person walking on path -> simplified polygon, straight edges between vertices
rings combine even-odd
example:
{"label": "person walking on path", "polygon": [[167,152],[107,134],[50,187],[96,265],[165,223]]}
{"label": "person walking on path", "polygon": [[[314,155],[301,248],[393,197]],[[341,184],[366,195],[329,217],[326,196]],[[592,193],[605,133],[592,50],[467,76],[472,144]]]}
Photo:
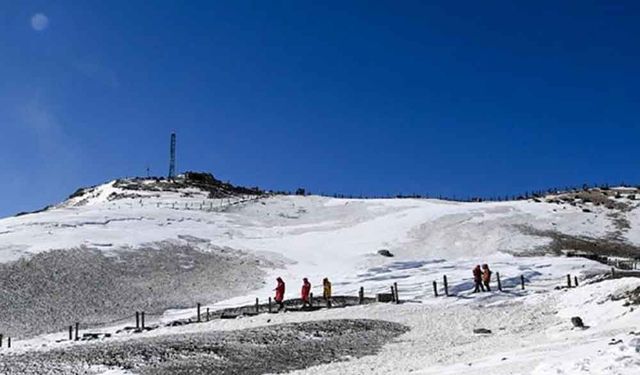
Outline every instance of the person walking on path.
{"label": "person walking on path", "polygon": [[480,265],[476,265],[476,266],[473,270],[473,275],[475,286],[474,293],[480,292],[480,291],[484,292],[485,291],[482,283],[482,272],[481,267]]}
{"label": "person walking on path", "polygon": [[311,285],[307,278],[303,278],[303,285],[301,291],[301,297],[303,305],[302,304],[303,307],[307,306],[311,306],[310,300],[309,299],[311,287]]}
{"label": "person walking on path", "polygon": [[285,284],[282,278],[278,276],[277,281],[277,287],[274,289],[276,293],[275,296],[275,302],[279,305],[278,312],[285,308],[284,304]]}
{"label": "person walking on path", "polygon": [[331,307],[331,302],[332,288],[331,283],[328,278],[324,278],[323,281],[323,297],[326,302],[327,306],[327,307]]}
{"label": "person walking on path", "polygon": [[491,276],[492,272],[489,268],[488,264],[483,264],[482,269],[483,270],[482,275],[482,281],[486,290],[490,292],[491,291],[490,284]]}

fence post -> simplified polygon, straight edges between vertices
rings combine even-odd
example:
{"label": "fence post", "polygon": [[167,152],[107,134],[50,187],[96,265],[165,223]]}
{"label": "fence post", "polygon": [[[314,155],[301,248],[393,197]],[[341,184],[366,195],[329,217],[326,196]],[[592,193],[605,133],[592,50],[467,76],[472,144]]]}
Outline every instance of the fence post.
{"label": "fence post", "polygon": [[10,348],[11,348],[11,337],[8,337],[7,340],[7,347]]}
{"label": "fence post", "polygon": [[76,322],[75,325],[75,340],[79,340],[79,322]]}
{"label": "fence post", "polygon": [[443,277],[444,288],[445,296],[449,296],[448,285],[447,277],[445,274]]}
{"label": "fence post", "polygon": [[197,322],[200,323],[201,321],[201,304],[199,303],[197,303]]}
{"label": "fence post", "polygon": [[2,348],[3,342],[3,336],[4,335],[0,334],[0,348]]}
{"label": "fence post", "polygon": [[611,270],[612,278],[615,278],[615,268],[613,267],[611,267]]}
{"label": "fence post", "polygon": [[361,286],[359,290],[359,304],[363,304],[364,302],[364,288]]}
{"label": "fence post", "polygon": [[521,289],[524,290],[525,290],[525,279],[523,275],[521,275]]}
{"label": "fence post", "polygon": [[268,312],[271,313],[272,313],[272,299],[270,296],[268,299]]}
{"label": "fence post", "polygon": [[395,292],[393,284],[391,287],[392,301],[392,302],[396,302],[395,299]]}
{"label": "fence post", "polygon": [[502,286],[500,277],[500,273],[498,272],[496,272],[498,288],[499,291],[502,291]]}
{"label": "fence post", "polygon": [[136,329],[140,329],[140,326],[139,313],[137,310],[135,313],[136,325]]}
{"label": "fence post", "polygon": [[145,313],[143,310],[141,313],[141,328],[144,329],[145,329]]}
{"label": "fence post", "polygon": [[572,286],[571,279],[571,275],[569,274],[567,274],[567,284],[568,288],[571,288]]}
{"label": "fence post", "polygon": [[210,321],[209,307],[208,309],[207,307],[206,312],[206,320],[209,321]]}
{"label": "fence post", "polygon": [[433,288],[434,296],[437,297],[438,297],[437,284],[437,282],[435,281],[433,281]]}
{"label": "fence post", "polygon": [[259,298],[256,298],[255,309],[256,307],[256,313],[259,313]]}
{"label": "fence post", "polygon": [[395,301],[397,305],[398,304],[400,303],[398,289],[397,282],[394,282],[395,297]]}
{"label": "fence post", "polygon": [[574,286],[577,287],[579,286],[578,281],[578,277],[576,276],[574,276]]}
{"label": "fence post", "polygon": [[73,327],[71,324],[68,328],[69,339],[70,341],[73,340]]}

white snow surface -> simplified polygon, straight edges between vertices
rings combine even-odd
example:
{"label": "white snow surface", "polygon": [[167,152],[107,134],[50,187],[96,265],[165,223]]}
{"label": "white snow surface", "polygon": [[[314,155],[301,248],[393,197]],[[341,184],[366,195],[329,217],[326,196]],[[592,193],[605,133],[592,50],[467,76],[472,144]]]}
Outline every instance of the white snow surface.
{"label": "white snow surface", "polygon": [[[592,207],[589,213],[578,207],[530,201],[463,203],[422,199],[341,199],[313,196],[240,197],[229,199],[209,199],[199,190],[172,192],[141,192],[141,198],[109,200],[112,193],[123,193],[110,182],[44,212],[0,220],[0,262],[9,262],[43,251],[84,246],[103,250],[130,249],[160,241],[198,239],[203,252],[209,243],[287,260],[285,269],[267,269],[267,285],[259,290],[208,306],[214,309],[248,303],[271,296],[277,275],[287,280],[287,298],[297,297],[302,277],[308,277],[314,285],[313,293],[321,295],[321,278],[328,277],[333,281],[334,293],[355,295],[362,285],[367,295],[388,291],[393,282],[398,283],[403,305],[377,304],[307,313],[270,315],[155,330],[141,335],[158,335],[182,332],[235,329],[306,320],[349,318],[385,319],[408,325],[412,330],[387,346],[377,355],[313,367],[297,372],[301,374],[471,374],[480,371],[491,374],[640,374],[640,337],[630,332],[640,332],[640,312],[610,297],[640,286],[639,279],[628,278],[585,284],[577,288],[556,290],[556,286],[565,285],[567,273],[583,279],[593,274],[606,272],[607,267],[585,259],[547,256],[519,257],[551,240],[522,233],[519,226],[601,238],[616,230],[605,207]],[[485,262],[501,275],[506,292],[472,294],[471,268]],[[14,343],[15,351],[38,350],[82,343],[54,343],[67,333],[57,333]],[[624,214],[632,227],[623,236],[629,242],[640,245],[640,215],[635,208]],[[440,282],[447,274],[450,290],[456,296],[433,298],[432,281]],[[584,330],[571,329],[570,317],[580,315],[591,328]],[[164,321],[193,315],[193,311],[167,311],[160,320]],[[473,335],[473,328],[491,328],[492,335]],[[380,249],[389,249],[395,256],[389,259],[375,253]],[[526,277],[526,291],[519,290],[520,275]],[[105,369],[106,373],[126,373],[115,369]],[[115,331],[116,326],[92,331]],[[612,346],[611,339],[621,340]]]}

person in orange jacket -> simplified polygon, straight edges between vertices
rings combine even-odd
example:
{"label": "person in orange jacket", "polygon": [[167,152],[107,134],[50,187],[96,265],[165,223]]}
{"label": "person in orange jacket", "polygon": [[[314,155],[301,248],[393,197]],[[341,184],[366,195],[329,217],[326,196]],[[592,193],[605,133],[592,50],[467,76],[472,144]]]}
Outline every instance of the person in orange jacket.
{"label": "person in orange jacket", "polygon": [[324,278],[323,281],[323,297],[327,305],[327,307],[331,307],[332,289],[332,285],[328,278]]}
{"label": "person in orange jacket", "polygon": [[278,311],[279,311],[285,308],[284,304],[285,284],[282,278],[278,276],[277,281],[277,287],[274,289],[276,293],[275,296],[275,301],[279,306]]}
{"label": "person in orange jacket", "polygon": [[487,291],[491,291],[490,284],[491,276],[492,272],[489,268],[488,264],[483,264],[482,267],[483,272],[482,273],[482,281]]}
{"label": "person in orange jacket", "polygon": [[303,285],[301,291],[301,297],[303,305],[303,307],[308,306],[306,305],[311,306],[310,300],[309,299],[310,295],[311,285],[307,278],[303,278]]}

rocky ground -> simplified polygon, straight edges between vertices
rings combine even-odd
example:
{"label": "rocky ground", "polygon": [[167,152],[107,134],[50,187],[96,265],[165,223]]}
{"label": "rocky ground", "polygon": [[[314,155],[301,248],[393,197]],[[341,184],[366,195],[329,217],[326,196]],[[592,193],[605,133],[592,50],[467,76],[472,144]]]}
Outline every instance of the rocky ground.
{"label": "rocky ground", "polygon": [[128,370],[136,374],[248,374],[281,373],[327,363],[375,354],[385,343],[406,332],[408,328],[396,323],[373,320],[327,320],[299,323],[282,324],[242,330],[170,335],[76,346],[42,352],[29,352],[17,355],[4,355],[0,364],[0,373],[8,375],[53,374],[95,374],[108,368]]}
{"label": "rocky ground", "polygon": [[167,241],[133,251],[125,249],[107,252],[86,248],[51,251],[38,254],[30,258],[0,265],[0,333],[15,338],[22,338],[49,332],[62,331],[75,322],[80,322],[82,326],[96,326],[132,317],[135,311],[145,311],[148,316],[161,313],[167,309],[192,307],[199,303],[210,303],[254,290],[263,283],[264,273],[259,267],[275,267],[272,262],[229,249],[207,246],[205,252],[187,242]]}

